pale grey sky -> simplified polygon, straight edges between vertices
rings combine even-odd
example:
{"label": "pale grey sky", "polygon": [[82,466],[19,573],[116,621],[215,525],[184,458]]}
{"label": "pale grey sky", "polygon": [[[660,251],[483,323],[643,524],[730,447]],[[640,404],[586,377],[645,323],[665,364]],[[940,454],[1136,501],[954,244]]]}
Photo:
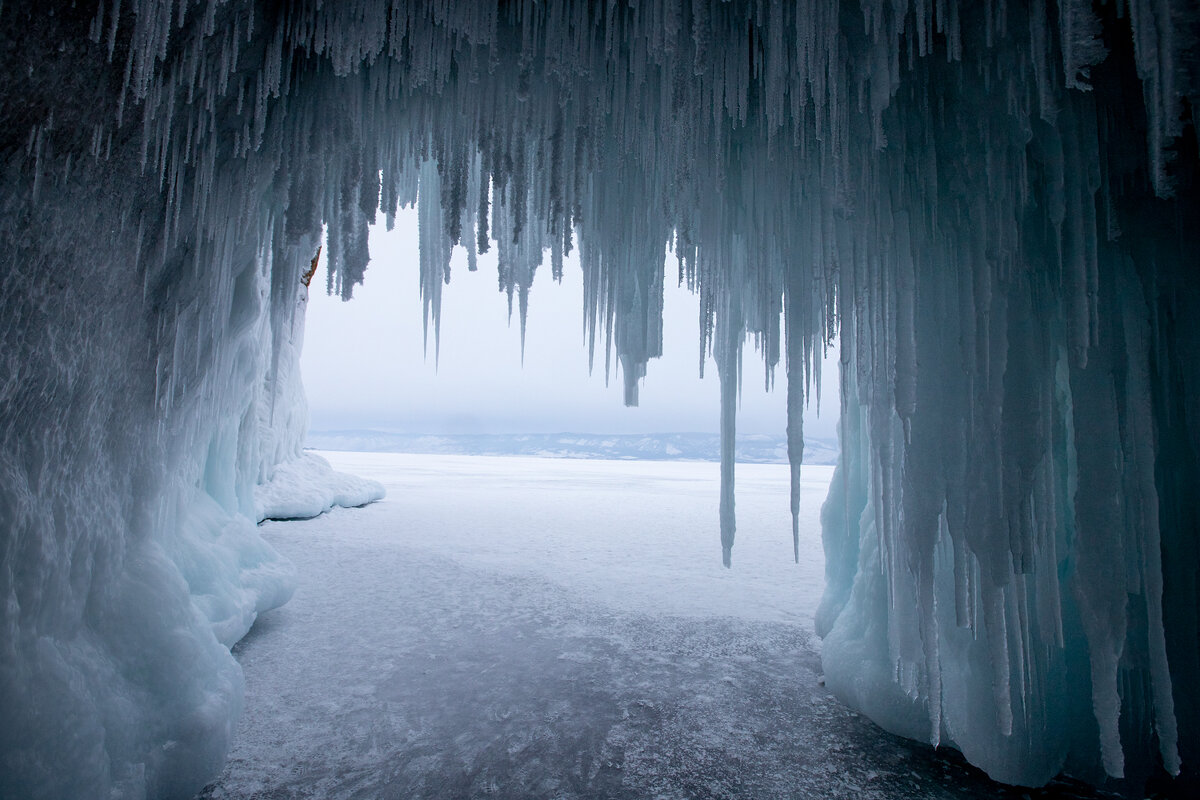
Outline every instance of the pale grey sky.
{"label": "pale grey sky", "polygon": [[[324,295],[324,267],[314,279],[308,310],[302,365],[313,430],[364,428],[416,433],[587,432],[592,433],[718,431],[719,389],[715,364],[709,359],[703,380],[698,378],[699,332],[697,299],[684,288],[677,288],[672,268],[668,273],[664,315],[664,356],[650,362],[637,409],[623,407],[621,375],[614,373],[605,387],[602,350],[598,348],[595,374],[589,376],[583,328],[582,278],[577,259],[567,259],[562,284],[552,281],[548,260],[538,272],[531,290],[524,365],[521,361],[519,322],[515,313],[510,327],[505,296],[497,290],[495,251],[480,257],[478,272],[468,272],[464,250],[455,248],[450,284],[443,287],[440,362],[435,370],[431,327],[428,359],[422,352],[421,303],[418,288],[417,221],[415,210],[400,213],[393,231],[373,227],[370,237],[371,263],[354,299],[348,303]],[[776,369],[777,389],[765,393],[761,362],[748,340],[738,430],[747,433],[783,433],[785,426],[783,368]],[[806,416],[806,434],[833,439],[838,412],[836,353],[823,366],[823,395],[819,420],[814,405]]]}

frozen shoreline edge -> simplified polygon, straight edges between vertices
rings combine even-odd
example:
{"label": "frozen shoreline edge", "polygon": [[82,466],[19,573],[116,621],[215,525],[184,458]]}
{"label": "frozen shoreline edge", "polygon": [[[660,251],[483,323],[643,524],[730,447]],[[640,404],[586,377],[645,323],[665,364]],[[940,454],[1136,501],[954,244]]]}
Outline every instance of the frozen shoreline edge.
{"label": "frozen shoreline edge", "polygon": [[279,464],[270,479],[254,488],[255,521],[260,523],[266,520],[298,520],[316,517],[335,507],[360,507],[381,499],[387,494],[383,486],[376,481],[333,470],[328,461],[311,451],[305,451],[299,456]]}

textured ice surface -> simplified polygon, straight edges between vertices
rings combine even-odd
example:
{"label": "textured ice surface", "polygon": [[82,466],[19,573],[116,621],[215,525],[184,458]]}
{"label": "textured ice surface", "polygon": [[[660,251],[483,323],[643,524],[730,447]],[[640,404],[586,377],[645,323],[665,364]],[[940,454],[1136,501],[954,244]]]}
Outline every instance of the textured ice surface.
{"label": "textured ice surface", "polygon": [[[952,760],[886,734],[840,704],[822,686],[811,618],[821,587],[821,544],[817,513],[832,471],[825,466],[802,470],[801,564],[793,564],[787,466],[752,466],[739,471],[739,511],[747,522],[735,568],[725,571],[710,553],[719,473],[716,464],[559,461],[544,459],[330,453],[337,468],[377,478],[388,486],[388,500],[354,512],[336,511],[312,522],[263,525],[263,535],[296,564],[301,584],[290,604],[266,616],[234,652],[246,672],[246,708],[227,767],[202,798],[500,797],[605,800],[753,798],[1020,799]],[[1058,786],[1043,798],[1094,797]]]}
{"label": "textured ice surface", "polygon": [[254,487],[255,519],[298,519],[316,516],[336,506],[356,508],[384,497],[384,487],[375,481],[333,470],[325,459],[313,452],[308,451],[276,466],[270,479]]}
{"label": "textured ice surface", "polygon": [[[1064,767],[1095,781],[1200,763],[1200,579],[1196,529],[1200,518],[1200,285],[1194,268],[1200,215],[1196,127],[1198,14],[1194,0],[1020,2],[932,0],[487,2],[99,0],[0,4],[0,530],[5,531],[0,569],[0,709],[4,790],[21,795],[181,795],[218,765],[238,702],[238,670],[211,631],[234,632],[287,582],[259,583],[268,554],[250,528],[188,533],[187,520],[211,499],[233,523],[254,514],[252,486],[297,451],[305,415],[294,358],[310,266],[324,234],[325,288],[348,298],[367,270],[369,223],[419,200],[421,251],[417,266],[433,353],[452,247],[497,250],[497,285],[522,327],[537,302],[530,288],[545,259],[552,277],[578,247],[591,355],[610,373],[619,362],[628,403],[661,345],[662,255],[669,244],[701,308],[698,360],[717,358],[725,440],[718,518],[724,559],[735,561],[734,408],[752,344],[770,384],[783,363],[790,395],[789,453],[801,457],[800,396],[822,379],[816,354],[841,331],[844,462],[828,510],[829,595],[818,621],[839,695],[900,732],[956,747],[996,777],[1039,784]],[[213,585],[233,594],[198,606],[192,587]]]}
{"label": "textured ice surface", "polygon": [[[719,465],[709,462],[566,460],[524,457],[462,456],[379,453],[322,452],[339,469],[379,480],[389,489],[384,509],[356,516],[380,536],[396,525],[396,535],[428,537],[428,547],[471,566],[540,575],[602,603],[640,613],[738,617],[811,626],[811,616],[820,598],[823,559],[818,535],[805,538],[802,566],[793,563],[788,506],[775,501],[787,496],[788,470],[784,465],[739,464],[744,521],[754,535],[745,537],[746,565],[730,572],[711,553],[717,518]],[[819,508],[833,468],[815,465],[804,469],[802,522],[810,533],[819,529]]]}

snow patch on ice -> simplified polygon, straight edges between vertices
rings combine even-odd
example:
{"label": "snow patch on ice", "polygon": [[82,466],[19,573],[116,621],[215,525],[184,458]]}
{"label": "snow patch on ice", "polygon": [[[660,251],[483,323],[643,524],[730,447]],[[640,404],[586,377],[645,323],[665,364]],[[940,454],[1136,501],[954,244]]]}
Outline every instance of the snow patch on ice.
{"label": "snow patch on ice", "polygon": [[270,480],[254,488],[255,513],[259,522],[268,519],[303,519],[317,516],[336,506],[359,507],[381,499],[386,495],[384,487],[376,481],[333,470],[328,461],[313,452],[307,452],[277,466]]}

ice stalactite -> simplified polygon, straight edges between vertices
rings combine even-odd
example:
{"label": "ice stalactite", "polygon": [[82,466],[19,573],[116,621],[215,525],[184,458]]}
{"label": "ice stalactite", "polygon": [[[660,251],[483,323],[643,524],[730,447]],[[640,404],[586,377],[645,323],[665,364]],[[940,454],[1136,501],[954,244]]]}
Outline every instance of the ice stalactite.
{"label": "ice stalactite", "polygon": [[442,218],[441,183],[437,162],[427,161],[420,168],[420,188],[435,200],[419,204],[420,285],[423,310],[423,324],[424,346],[428,353],[429,326],[431,318],[434,326],[434,347],[436,360],[440,350],[440,325],[442,285],[450,279],[450,247],[445,235],[445,225]]}
{"label": "ice stalactite", "polygon": [[[218,763],[236,704],[236,669],[192,609],[232,640],[262,604],[284,597],[285,580],[250,591],[198,584],[220,542],[187,548],[190,513],[248,520],[253,488],[295,447],[303,415],[286,340],[302,308],[299,279],[325,232],[328,289],[348,299],[368,268],[368,225],[416,202],[421,218],[420,281],[437,348],[440,291],[453,246],[498,251],[498,287],[525,328],[537,270],[548,254],[552,278],[571,249],[580,251],[588,345],[619,364],[631,404],[650,360],[661,353],[662,259],[669,243],[701,305],[702,349],[718,360],[722,428],[730,440],[747,342],[763,357],[767,383],[785,358],[793,470],[804,452],[798,414],[831,336],[841,333],[842,459],[823,513],[829,587],[817,618],[829,686],[892,731],[954,747],[998,779],[1037,785],[1064,769],[1092,780],[1195,768],[1200,729],[1197,553],[1200,411],[1197,249],[1197,8],[1184,0],[1118,3],[877,0],[446,3],[103,0],[97,3],[0,6],[3,60],[0,408],[0,510],[5,527],[3,704],[17,721],[0,734],[0,750],[32,768],[4,774],[5,790],[37,797],[87,785],[89,792],[183,794]],[[734,530],[732,458],[724,458],[720,532],[727,560]],[[34,711],[55,696],[72,739]],[[139,585],[161,590],[151,606],[176,613],[147,620]],[[194,651],[159,645],[176,628]],[[141,640],[116,622],[137,612]],[[251,531],[238,540],[265,565]]]}
{"label": "ice stalactite", "polygon": [[740,297],[736,292],[728,292],[714,338],[714,354],[720,379],[720,466],[721,470],[719,516],[722,561],[725,567],[730,567],[735,534],[735,483],[734,468],[736,408],[740,387],[740,374],[743,338],[743,321],[739,313]]}
{"label": "ice stalactite", "polygon": [[[794,371],[794,361],[789,358],[787,384],[787,419],[786,426],[787,446],[790,474],[789,500],[792,517],[792,526],[794,557],[797,564],[800,560],[800,545],[799,512],[801,496],[801,468],[804,450],[803,427],[804,397],[802,389],[802,380]],[[790,334],[794,327],[789,324],[789,352],[793,346]]]}

